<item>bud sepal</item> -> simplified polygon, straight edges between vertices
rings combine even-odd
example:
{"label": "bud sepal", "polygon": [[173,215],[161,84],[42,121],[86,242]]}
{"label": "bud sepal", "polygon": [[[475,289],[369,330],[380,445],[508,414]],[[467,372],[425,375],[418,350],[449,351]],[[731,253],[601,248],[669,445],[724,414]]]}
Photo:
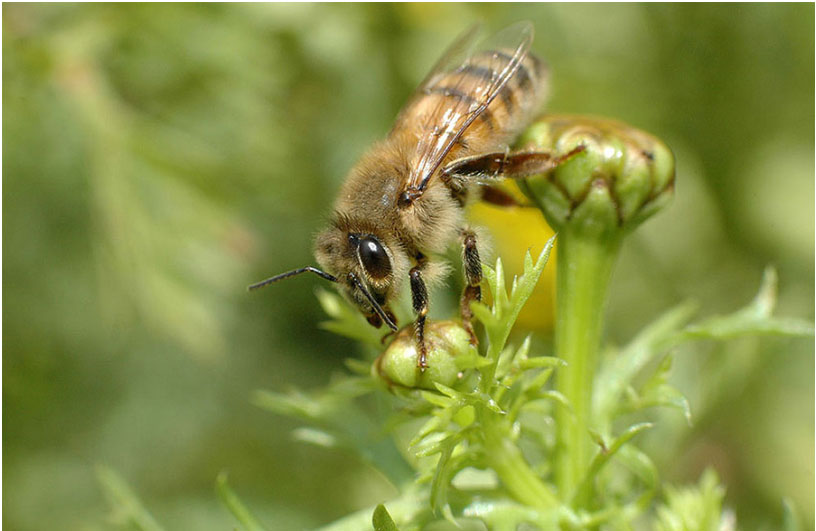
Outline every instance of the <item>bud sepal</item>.
{"label": "bud sepal", "polygon": [[555,156],[568,153],[581,145],[584,149],[547,173],[520,181],[520,188],[542,211],[552,227],[560,232],[568,225],[581,227],[601,235],[621,229],[632,229],[665,205],[673,195],[675,176],[674,155],[664,143],[652,135],[621,122],[602,118],[564,115],[549,115],[543,117],[529,128],[516,144],[519,149],[551,151]]}

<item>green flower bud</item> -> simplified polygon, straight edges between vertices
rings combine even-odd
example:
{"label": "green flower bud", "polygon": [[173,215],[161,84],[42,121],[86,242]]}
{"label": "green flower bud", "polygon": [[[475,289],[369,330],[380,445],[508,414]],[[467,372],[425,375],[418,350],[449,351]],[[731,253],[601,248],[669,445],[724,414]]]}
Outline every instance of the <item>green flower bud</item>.
{"label": "green flower bud", "polygon": [[601,236],[610,232],[633,228],[662,207],[673,195],[675,175],[673,154],[665,144],[651,135],[620,122],[606,119],[579,116],[551,115],[542,118],[527,129],[520,139],[518,147],[522,149],[550,151],[556,156],[566,154],[581,145],[585,149],[575,154],[547,173],[526,179],[520,183],[522,190],[544,213],[551,226],[558,231],[564,228],[566,224]]}
{"label": "green flower bud", "polygon": [[474,366],[474,359],[478,357],[477,348],[470,343],[470,337],[466,330],[459,323],[452,321],[435,321],[425,323],[425,342],[427,350],[426,359],[428,366],[424,371],[417,367],[418,353],[413,327],[409,326],[399,331],[390,345],[375,361],[372,367],[372,375],[379,377],[391,385],[410,388],[436,389],[435,382],[450,387],[464,376],[464,369]]}

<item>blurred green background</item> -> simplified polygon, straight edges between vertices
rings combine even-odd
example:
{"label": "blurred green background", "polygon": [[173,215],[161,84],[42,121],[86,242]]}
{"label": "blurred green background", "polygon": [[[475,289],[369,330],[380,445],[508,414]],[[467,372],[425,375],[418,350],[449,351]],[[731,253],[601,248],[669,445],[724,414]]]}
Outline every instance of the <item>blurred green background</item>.
{"label": "blurred green background", "polygon": [[[277,529],[311,528],[387,498],[396,492],[381,477],[349,456],[292,443],[288,432],[295,425],[249,404],[252,389],[321,386],[358,347],[317,328],[323,317],[313,294],[318,279],[304,277],[249,296],[244,286],[274,273],[311,263],[311,237],[321,226],[344,174],[366,146],[386,132],[401,105],[447,44],[467,25],[481,19],[492,32],[523,18],[536,24],[534,50],[552,64],[552,111],[607,115],[659,135],[677,153],[677,200],[628,240],[615,275],[608,330],[610,340],[621,344],[658,313],[689,297],[699,301],[706,314],[730,311],[751,299],[766,263],[780,270],[779,314],[814,319],[814,8],[813,4],[591,5],[502,5],[3,4],[3,525],[16,530],[109,528],[110,513],[93,471],[99,463],[119,471],[157,519],[170,529],[228,529],[234,523],[213,492],[217,472],[228,469],[231,483],[264,522]],[[708,463],[716,467],[728,489],[726,501],[746,529],[775,528],[785,495],[796,503],[807,528],[814,520],[814,356],[810,340],[761,339],[704,348],[679,356],[673,378],[690,399],[696,423],[689,429],[675,413],[648,446],[667,481],[693,481]],[[521,254],[524,249],[501,247],[503,224],[493,229],[499,254]]]}

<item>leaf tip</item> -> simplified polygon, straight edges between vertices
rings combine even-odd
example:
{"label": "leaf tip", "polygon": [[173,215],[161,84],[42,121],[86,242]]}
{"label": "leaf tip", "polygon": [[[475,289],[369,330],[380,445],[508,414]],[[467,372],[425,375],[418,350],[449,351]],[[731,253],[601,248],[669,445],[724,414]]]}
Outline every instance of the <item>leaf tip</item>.
{"label": "leaf tip", "polygon": [[383,504],[378,504],[373,513],[372,518],[372,524],[375,531],[399,531],[393,519]]}

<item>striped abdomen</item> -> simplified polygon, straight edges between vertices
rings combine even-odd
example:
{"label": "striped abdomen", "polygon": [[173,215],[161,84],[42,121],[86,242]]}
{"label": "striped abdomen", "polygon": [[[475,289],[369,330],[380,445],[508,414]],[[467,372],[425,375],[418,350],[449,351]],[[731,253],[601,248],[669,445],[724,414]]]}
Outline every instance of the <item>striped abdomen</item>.
{"label": "striped abdomen", "polygon": [[[421,137],[429,134],[429,130],[442,135],[449,128],[462,123],[462,116],[477,111],[490,95],[488,91],[512,60],[512,51],[482,51],[454,70],[433,75],[420,90],[416,97],[403,112],[394,129],[395,132],[409,130]],[[527,53],[517,68],[489,104],[467,128],[445,159],[450,160],[466,155],[496,149],[512,140],[513,136],[534,118],[546,95],[547,75],[546,65],[533,55]]]}

